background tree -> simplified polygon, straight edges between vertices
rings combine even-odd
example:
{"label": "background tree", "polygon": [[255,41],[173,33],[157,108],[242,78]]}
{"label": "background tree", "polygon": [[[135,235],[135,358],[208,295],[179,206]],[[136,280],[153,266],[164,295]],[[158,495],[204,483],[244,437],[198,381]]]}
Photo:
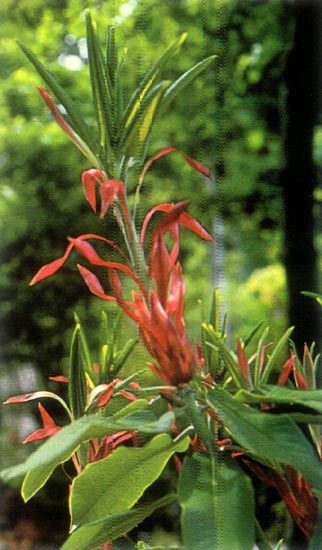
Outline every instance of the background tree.
{"label": "background tree", "polygon": [[317,217],[316,190],[318,186],[318,174],[313,155],[314,134],[321,115],[321,92],[322,74],[321,63],[322,43],[321,39],[322,7],[320,2],[310,1],[306,2],[296,1],[291,6],[295,19],[295,29],[293,46],[288,57],[285,74],[287,91],[286,108],[285,154],[286,160],[285,169],[281,177],[285,209],[285,263],[289,293],[289,323],[295,326],[294,339],[300,351],[306,342],[309,346],[314,340],[317,345],[317,351],[321,350],[321,314],[318,304],[314,304],[300,293],[304,290],[318,291],[320,279],[318,268],[318,256],[316,238]]}

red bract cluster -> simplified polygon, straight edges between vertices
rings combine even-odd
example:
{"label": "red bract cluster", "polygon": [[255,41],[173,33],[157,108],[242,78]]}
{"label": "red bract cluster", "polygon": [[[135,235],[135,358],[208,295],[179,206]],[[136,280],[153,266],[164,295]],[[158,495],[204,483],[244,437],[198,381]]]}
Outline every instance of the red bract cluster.
{"label": "red bract cluster", "polygon": [[[109,301],[116,301],[126,314],[136,323],[145,345],[155,362],[148,364],[152,371],[168,384],[177,386],[189,382],[193,377],[196,360],[195,355],[188,341],[184,318],[184,303],[185,285],[180,264],[177,260],[180,248],[179,233],[180,225],[186,228],[208,242],[213,240],[207,231],[193,218],[187,213],[188,201],[183,201],[176,204],[166,203],[155,206],[148,213],[143,223],[140,238],[134,236],[130,213],[127,204],[124,184],[120,181],[107,179],[104,173],[94,168],[83,173],[82,180],[85,195],[93,210],[97,211],[96,188],[98,184],[101,203],[100,212],[103,217],[111,205],[118,201],[125,228],[132,239],[133,250],[129,250],[129,256],[144,258],[146,234],[152,217],[157,213],[162,214],[162,218],[153,229],[147,264],[143,259],[138,267],[128,259],[127,254],[111,240],[92,234],[82,235],[77,238],[69,238],[70,243],[62,257],[42,267],[30,283],[34,284],[52,275],[61,268],[74,248],[92,265],[107,269],[109,282],[112,294],[107,293],[97,275],[83,265],[78,265],[80,273],[91,293],[100,298]],[[121,262],[109,261],[102,258],[88,241],[99,240],[116,250],[121,257]],[[132,294],[132,300],[124,299],[120,272],[131,278],[136,287]],[[170,148],[160,151],[146,164],[148,168],[154,160],[161,156],[178,150]],[[206,168],[188,157],[184,156],[188,163],[199,171],[205,173]],[[170,249],[166,242],[166,235],[170,235],[172,242]],[[141,184],[146,167],[140,180]]]}

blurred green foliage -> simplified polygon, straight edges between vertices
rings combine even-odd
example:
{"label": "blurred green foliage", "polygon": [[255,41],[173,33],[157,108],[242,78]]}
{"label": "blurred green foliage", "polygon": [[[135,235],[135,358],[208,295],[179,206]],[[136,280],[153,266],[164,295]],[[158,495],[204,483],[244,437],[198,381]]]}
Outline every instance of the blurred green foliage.
{"label": "blurred green foliage", "polygon": [[[67,236],[94,231],[115,238],[110,218],[97,220],[85,205],[80,184],[81,171],[90,167],[53,121],[36,90],[42,83],[14,40],[18,38],[38,56],[75,101],[88,121],[92,120],[85,39],[84,9],[90,7],[103,40],[106,24],[116,24],[118,43],[129,49],[124,71],[130,88],[165,48],[183,32],[188,31],[188,38],[164,78],[176,76],[207,55],[217,54],[217,61],[160,116],[151,140],[150,152],[166,146],[175,146],[209,166],[215,175],[215,184],[211,188],[176,155],[157,161],[146,178],[139,215],[158,202],[185,199],[191,200],[190,212],[202,221],[206,228],[215,231],[215,250],[194,238],[184,239],[182,256],[187,285],[187,320],[193,337],[199,338],[200,308],[207,308],[212,287],[219,285],[231,325],[232,339],[238,334],[244,335],[263,318],[278,331],[285,326],[286,288],[281,256],[282,244],[282,209],[279,174],[283,166],[284,87],[283,72],[286,56],[292,42],[293,24],[288,4],[278,0],[240,2],[236,0],[209,2],[202,0],[142,0],[74,0],[24,1],[4,0],[0,5],[1,26],[0,151],[0,213],[2,229],[0,287],[1,363],[5,366],[31,361],[46,375],[64,371],[73,325],[73,310],[77,312],[91,332],[94,347],[102,304],[87,293],[71,259],[64,270],[52,280],[34,288],[28,288],[29,281],[41,265],[60,256],[64,250]],[[317,149],[322,138],[317,132]]]}

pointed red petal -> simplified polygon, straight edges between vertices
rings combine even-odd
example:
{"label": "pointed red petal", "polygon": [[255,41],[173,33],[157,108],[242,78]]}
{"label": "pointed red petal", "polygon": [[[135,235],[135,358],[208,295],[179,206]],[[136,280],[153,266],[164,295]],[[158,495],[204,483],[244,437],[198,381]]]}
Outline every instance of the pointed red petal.
{"label": "pointed red petal", "polygon": [[86,268],[78,264],[77,266],[82,277],[85,283],[89,289],[91,293],[98,297],[108,301],[115,301],[115,298],[106,294],[105,293],[103,288],[98,278],[90,271]]}
{"label": "pointed red petal", "polygon": [[211,173],[209,168],[190,157],[184,153],[180,150],[174,147],[168,147],[160,150],[155,153],[146,163],[140,176],[139,181],[139,186],[141,186],[146,173],[154,161],[162,157],[171,153],[176,152],[180,154],[186,161],[190,165],[196,170],[208,178],[211,178]]}
{"label": "pointed red petal", "polygon": [[185,200],[175,204],[168,210],[166,214],[157,226],[155,231],[160,231],[164,233],[170,229],[174,224],[178,224],[182,215],[185,211],[189,205],[189,201]]}
{"label": "pointed red petal", "polygon": [[34,432],[26,438],[23,442],[23,444],[30,443],[28,442],[38,441],[54,435],[62,428],[56,426],[49,429],[42,428]]}
{"label": "pointed red petal", "polygon": [[61,268],[68,258],[73,247],[72,242],[67,248],[65,254],[61,258],[57,259],[50,263],[45,265],[38,271],[29,284],[31,286],[52,275],[58,271]]}
{"label": "pointed red petal", "polygon": [[241,343],[240,339],[238,337],[237,344],[238,366],[243,377],[247,383],[251,384],[251,380],[248,360]]}
{"label": "pointed red petal", "polygon": [[283,365],[282,370],[279,376],[277,383],[279,385],[285,385],[292,370],[293,370],[295,363],[295,358],[296,358],[294,353],[292,353],[292,354]]}
{"label": "pointed red petal", "polygon": [[78,237],[78,239],[83,240],[93,239],[102,241],[106,243],[113,248],[118,251],[118,253],[122,256],[128,261],[128,259],[126,255],[120,247],[113,241],[102,236],[95,234],[83,234]]}
{"label": "pointed red petal", "polygon": [[42,87],[38,87],[38,90],[42,96],[46,104],[50,110],[55,120],[65,133],[74,141],[77,135],[61,114],[58,108],[55,104],[53,100],[46,90]]}
{"label": "pointed red petal", "polygon": [[124,210],[124,202],[125,194],[124,183],[119,180],[108,180],[101,183],[101,189],[101,217],[104,217],[108,210],[111,204],[113,203],[116,196],[119,197],[123,212]]}
{"label": "pointed red petal", "polygon": [[50,429],[57,426],[56,425],[53,419],[42,405],[41,403],[38,403],[38,407],[42,420],[44,428],[49,429]]}
{"label": "pointed red petal", "polygon": [[155,213],[159,211],[163,212],[167,212],[172,208],[173,204],[174,203],[163,203],[165,204],[160,204],[152,208],[146,215],[143,222],[141,233],[141,242],[142,246],[143,246],[145,238],[145,234],[147,229],[147,227],[152,217]]}
{"label": "pointed red petal", "polygon": [[97,169],[91,169],[82,173],[82,180],[83,188],[86,200],[88,201],[92,208],[95,213],[96,211],[96,186],[97,182],[101,183],[102,179],[102,172]]}
{"label": "pointed red petal", "polygon": [[170,267],[170,260],[169,253],[164,242],[164,240],[160,231],[158,231],[157,235],[152,244],[149,262],[150,272],[150,276],[153,277],[156,283],[157,291],[158,296],[163,307],[165,307],[168,291]]}
{"label": "pointed red petal", "polygon": [[56,376],[52,376],[48,378],[53,381],[63,383],[67,383],[67,385],[70,381],[71,380],[67,377],[60,375]]}
{"label": "pointed red petal", "polygon": [[189,204],[189,201],[183,201],[176,204],[170,203],[166,203],[155,206],[146,215],[142,226],[141,237],[141,244],[143,245],[148,224],[155,213],[159,211],[167,213],[170,216],[165,216],[157,227],[165,231],[171,228],[176,222],[184,226],[196,234],[204,240],[213,241],[213,237],[206,231],[196,219],[192,217],[185,211]]}
{"label": "pointed red petal", "polygon": [[205,240],[212,241],[214,241],[213,237],[206,231],[196,219],[192,217],[186,212],[182,212],[179,219],[179,223],[185,227],[189,229],[196,234],[201,238]]}
{"label": "pointed red petal", "polygon": [[129,317],[136,321],[136,317],[135,314],[131,308],[133,307],[133,304],[123,299],[121,282],[116,270],[114,269],[109,269],[108,273],[109,277],[109,281],[117,302]]}
{"label": "pointed red petal", "polygon": [[36,392],[32,392],[34,393],[29,393],[27,394],[9,397],[6,401],[3,402],[3,404],[11,404],[27,402],[29,401],[37,398],[36,394],[38,393]]}
{"label": "pointed red petal", "polygon": [[56,395],[51,392],[45,391],[35,391],[37,392],[33,392],[16,396],[9,397],[4,403],[5,404],[9,404],[22,403],[41,398],[46,397],[56,397]]}

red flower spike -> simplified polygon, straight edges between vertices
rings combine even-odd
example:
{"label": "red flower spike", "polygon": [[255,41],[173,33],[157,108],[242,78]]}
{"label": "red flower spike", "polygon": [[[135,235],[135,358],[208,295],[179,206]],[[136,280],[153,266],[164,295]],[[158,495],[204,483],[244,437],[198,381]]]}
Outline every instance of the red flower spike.
{"label": "red flower spike", "polygon": [[27,437],[23,442],[24,444],[29,442],[41,440],[48,437],[55,435],[61,428],[57,426],[52,418],[41,404],[42,403],[38,403],[38,407],[40,412],[43,424],[43,428],[37,430]]}

